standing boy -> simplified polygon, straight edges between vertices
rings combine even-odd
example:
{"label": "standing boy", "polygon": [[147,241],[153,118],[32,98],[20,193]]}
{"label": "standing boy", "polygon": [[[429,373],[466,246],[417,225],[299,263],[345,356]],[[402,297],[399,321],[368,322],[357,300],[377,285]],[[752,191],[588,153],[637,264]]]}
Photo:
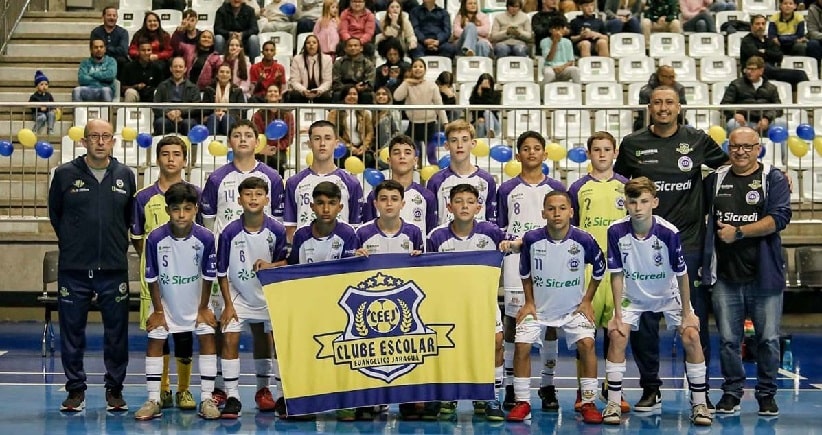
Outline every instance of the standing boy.
{"label": "standing boy", "polygon": [[373,205],[377,210],[379,217],[360,226],[356,231],[361,248],[360,253],[364,255],[398,253],[409,253],[413,255],[419,255],[424,250],[422,233],[418,227],[404,220],[400,215],[405,206],[404,196],[405,190],[404,186],[395,180],[387,180],[378,184],[373,191]]}

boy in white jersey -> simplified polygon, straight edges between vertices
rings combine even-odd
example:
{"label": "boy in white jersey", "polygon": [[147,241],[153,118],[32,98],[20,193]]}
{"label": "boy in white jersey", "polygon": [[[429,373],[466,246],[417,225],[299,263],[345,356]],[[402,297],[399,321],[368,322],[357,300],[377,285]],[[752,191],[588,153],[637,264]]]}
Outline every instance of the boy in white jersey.
{"label": "boy in white jersey", "polygon": [[[141,257],[141,282],[140,327],[144,329],[151,305],[151,296],[148,284],[145,280],[145,268],[144,239],[154,229],[168,222],[169,217],[166,211],[165,193],[171,185],[183,181],[182,172],[186,165],[187,148],[180,136],[172,135],[161,138],[156,147],[156,161],[160,172],[157,182],[135,193],[131,232],[132,245]],[[161,380],[161,394],[160,403],[162,408],[171,408],[175,402],[179,409],[188,410],[195,409],[197,405],[189,389],[192,365],[193,345],[193,334],[189,332],[173,333],[178,385],[176,396],[171,393],[169,377],[169,347],[168,339],[163,346],[163,366]]]}
{"label": "boy in white jersey", "polygon": [[645,312],[662,312],[670,329],[678,328],[686,356],[686,371],[692,402],[691,420],[695,425],[708,426],[712,424],[712,417],[706,405],[706,367],[699,335],[699,320],[691,306],[688,276],[677,227],[652,213],[658,202],[656,185],[646,177],[637,177],[625,184],[626,207],[630,216],[611,224],[607,231],[608,247],[608,263],[615,306],[614,317],[609,321],[608,329],[611,340],[606,361],[606,374],[608,385],[608,403],[602,415],[605,424],[621,424],[621,395],[623,375],[626,369],[625,350],[630,331],[638,328],[640,316]]}
{"label": "boy in white jersey", "polygon": [[216,257],[214,237],[210,231],[194,222],[198,209],[198,192],[194,186],[181,182],[170,186],[165,195],[170,221],[151,232],[145,244],[146,258],[145,280],[150,284],[152,302],[151,313],[147,319],[148,343],[146,354],[146,373],[148,400],[135,415],[136,420],[149,420],[163,415],[160,405],[160,383],[163,345],[169,334],[190,331],[194,331],[198,334],[200,348],[199,367],[201,374],[201,400],[199,415],[207,420],[219,418],[220,412],[212,396],[217,368],[214,334],[216,320],[209,306],[210,291],[212,283],[216,276]]}
{"label": "boy in white jersey", "polygon": [[452,221],[453,216],[447,207],[450,198],[449,191],[455,186],[461,184],[469,184],[475,187],[479,193],[479,200],[480,210],[476,215],[476,220],[495,222],[496,210],[496,183],[491,174],[471,163],[471,150],[476,146],[475,131],[472,125],[463,119],[459,119],[446,125],[446,148],[449,152],[450,158],[450,165],[432,176],[428,181],[426,187],[435,195],[438,206],[437,212],[439,226]]}
{"label": "boy in white jersey", "polygon": [[285,190],[284,217],[283,221],[286,227],[288,240],[292,240],[296,230],[312,223],[316,215],[313,209],[312,197],[314,189],[320,182],[327,181],[339,186],[341,193],[340,203],[341,209],[336,219],[349,224],[353,225],[360,224],[361,210],[363,198],[362,187],[358,180],[348,172],[337,167],[334,161],[334,150],[338,143],[337,130],[334,124],[328,121],[321,120],[312,123],[308,130],[309,140],[313,161],[309,167],[290,177],[287,181]]}
{"label": "boy in white jersey", "polygon": [[[560,328],[565,332],[568,349],[577,349],[583,366],[581,384],[583,403],[580,410],[584,423],[597,424],[602,423],[602,418],[594,403],[597,389],[595,343],[595,330],[591,302],[605,270],[605,261],[601,250],[590,234],[570,225],[573,212],[570,198],[566,192],[553,191],[544,195],[542,216],[547,222],[544,228],[532,229],[523,235],[520,259],[520,270],[526,302],[517,314],[514,385],[516,404],[509,414],[506,420],[520,422],[531,418],[530,393],[530,376],[531,372],[530,353],[532,343],[538,340],[543,333],[542,329],[549,326]],[[593,273],[590,281],[585,285],[585,264],[593,265]]]}
{"label": "boy in white jersey", "polygon": [[[503,232],[491,221],[476,221],[476,217],[482,208],[477,188],[470,184],[458,184],[449,190],[448,210],[453,216],[453,220],[434,229],[428,236],[426,252],[461,252],[479,250],[493,250],[498,248],[504,252],[508,252],[512,243],[506,240]],[[495,399],[487,402],[474,401],[474,414],[484,414],[488,421],[501,421],[505,419],[499,400],[503,385],[503,362],[502,327],[501,312],[497,310],[495,341]],[[457,402],[427,402],[423,411],[423,419],[437,418],[439,413],[449,416],[456,413]]]}
{"label": "boy in white jersey", "polygon": [[[516,159],[522,163],[522,171],[520,175],[502,183],[498,191],[497,208],[497,225],[504,230],[509,241],[520,238],[529,230],[544,227],[541,205],[546,194],[552,191],[565,191],[565,187],[559,182],[542,173],[542,165],[545,158],[545,138],[536,131],[526,131],[519,136],[516,143],[517,149]],[[513,367],[516,317],[524,302],[522,283],[519,273],[519,254],[506,255],[503,260],[504,314],[503,321],[505,345],[504,357],[505,369],[505,396],[502,407],[509,410],[515,406],[513,381],[514,371]],[[542,400],[542,411],[557,411],[559,406],[553,381],[558,352],[556,328],[547,326],[540,351],[542,368],[539,395]]]}
{"label": "boy in white jersey", "polygon": [[[403,134],[399,134],[391,139],[388,146],[389,153],[388,162],[391,173],[391,179],[400,183],[405,189],[403,197],[405,203],[399,215],[404,221],[417,226],[424,236],[437,225],[437,204],[433,193],[418,183],[413,181],[414,170],[417,164],[416,149],[411,138]],[[378,213],[375,202],[375,191],[371,190],[362,208],[362,222],[367,222],[377,217]]]}
{"label": "boy in white jersey", "polygon": [[418,255],[423,252],[423,238],[420,229],[416,226],[405,221],[400,215],[405,205],[404,196],[405,188],[399,182],[392,180],[386,180],[375,186],[373,203],[380,217],[361,225],[356,231],[360,246],[357,252],[361,255],[403,253]]}
{"label": "boy in white jersey", "polygon": [[276,356],[272,359],[273,343],[272,329],[266,300],[260,283],[256,276],[258,270],[285,265],[285,227],[263,211],[269,200],[267,182],[259,177],[249,177],[242,181],[238,188],[238,201],[243,209],[243,214],[237,219],[228,224],[220,236],[218,245],[217,270],[218,281],[225,304],[221,317],[223,328],[222,364],[227,396],[227,401],[221,413],[221,419],[235,419],[240,416],[242,407],[239,397],[240,362],[238,353],[240,333],[246,324],[252,332],[254,359],[257,376],[257,390],[255,400],[260,411],[273,411],[276,407],[276,402],[269,388],[269,373],[274,375],[278,398],[282,398],[282,390],[279,381],[279,372]]}

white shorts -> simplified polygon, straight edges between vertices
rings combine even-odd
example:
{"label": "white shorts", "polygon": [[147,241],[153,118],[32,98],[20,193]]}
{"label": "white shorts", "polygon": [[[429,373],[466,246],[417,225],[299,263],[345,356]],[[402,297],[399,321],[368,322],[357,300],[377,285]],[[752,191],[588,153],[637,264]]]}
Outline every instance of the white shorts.
{"label": "white shorts", "polygon": [[228,325],[224,325],[224,329],[223,332],[230,333],[240,333],[244,331],[250,331],[250,324],[263,323],[264,327],[264,332],[268,333],[272,331],[272,327],[271,322],[267,320],[265,321],[253,319],[245,319],[238,316],[239,321],[230,321]]}
{"label": "white shorts", "polygon": [[[659,310],[654,312],[661,312],[665,319],[667,327],[669,330],[678,328],[681,324],[682,320],[681,314],[682,310],[682,306],[679,296],[675,296],[666,301]],[[641,310],[633,309],[630,307],[622,307],[622,320],[624,324],[630,325],[633,332],[639,330],[639,321],[642,314],[649,310]],[[690,309],[693,313],[693,308]]]}
{"label": "white shorts", "polygon": [[515,339],[515,343],[541,344],[545,333],[545,329],[549,326],[555,327],[564,331],[567,347],[569,349],[575,349],[578,341],[585,338],[595,339],[596,326],[581,313],[569,313],[558,319],[554,319],[547,321],[528,319],[521,322],[516,326]]}
{"label": "white shorts", "polygon": [[496,320],[495,333],[502,333],[503,331],[503,326],[501,312],[498,306],[497,305],[496,316]]}
{"label": "white shorts", "polygon": [[522,288],[522,281],[519,274],[519,268],[520,254],[509,254],[503,258],[503,278],[505,315],[511,317],[515,317],[524,303],[524,292]]}
{"label": "white shorts", "polygon": [[171,333],[188,332],[193,332],[197,335],[207,335],[215,333],[215,329],[211,326],[205,323],[202,323],[195,326],[190,329],[184,330],[176,330],[170,333],[165,327],[159,327],[152,330],[148,332],[148,339],[166,340]]}

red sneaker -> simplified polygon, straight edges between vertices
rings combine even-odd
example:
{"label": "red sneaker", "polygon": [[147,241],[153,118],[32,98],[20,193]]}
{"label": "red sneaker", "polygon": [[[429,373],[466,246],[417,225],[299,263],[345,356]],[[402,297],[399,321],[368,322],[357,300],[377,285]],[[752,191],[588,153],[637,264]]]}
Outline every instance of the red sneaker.
{"label": "red sneaker", "polygon": [[621,401],[621,405],[620,403],[622,413],[629,413],[631,410],[631,406],[623,398]]}
{"label": "red sneaker", "polygon": [[518,401],[514,407],[509,413],[506,419],[507,421],[518,422],[522,422],[531,419],[531,407],[530,402]]}
{"label": "red sneaker", "polygon": [[255,401],[259,410],[262,412],[270,412],[275,410],[276,403],[268,387],[263,387],[256,392],[255,397]]}
{"label": "red sneaker", "polygon": [[227,396],[226,392],[220,389],[215,388],[212,393],[212,397],[215,402],[216,402],[218,408],[219,407],[223,407],[225,404],[227,400]]}
{"label": "red sneaker", "polygon": [[584,422],[590,424],[601,424],[603,420],[601,413],[597,409],[594,403],[589,402],[581,405],[580,412],[582,416]]}
{"label": "red sneaker", "polygon": [[581,396],[581,390],[577,389],[576,395],[576,399],[574,405],[574,411],[577,412],[581,412],[582,403]]}

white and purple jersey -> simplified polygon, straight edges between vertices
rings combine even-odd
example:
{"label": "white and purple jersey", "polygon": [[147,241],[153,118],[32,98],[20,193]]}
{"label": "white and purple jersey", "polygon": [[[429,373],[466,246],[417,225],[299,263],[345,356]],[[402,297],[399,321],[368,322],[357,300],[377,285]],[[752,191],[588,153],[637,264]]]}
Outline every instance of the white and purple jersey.
{"label": "white and purple jersey", "polygon": [[146,240],[145,250],[146,256],[145,279],[147,283],[158,282],[165,316],[170,333],[179,332],[179,328],[195,324],[203,287],[202,280],[214,281],[216,276],[216,257],[214,236],[208,229],[194,223],[190,233],[184,240],[173,237],[170,224],[165,224],[152,231]]}
{"label": "white and purple jersey", "polygon": [[409,254],[413,251],[424,251],[422,234],[419,228],[403,220],[401,224],[400,229],[396,234],[388,235],[381,230],[377,224],[377,219],[375,219],[359,227],[356,231],[360,246],[366,249],[369,255],[378,254],[383,254],[402,253]]}
{"label": "white and purple jersey", "polygon": [[283,221],[286,226],[295,226],[299,228],[309,226],[316,217],[311,207],[313,200],[312,193],[317,184],[326,180],[339,186],[341,191],[341,200],[343,207],[336,219],[354,225],[361,223],[361,209],[363,198],[362,187],[358,180],[347,172],[339,168],[327,174],[321,175],[315,173],[309,168],[307,168],[292,176],[286,181]]}
{"label": "white and purple jersey", "polygon": [[472,230],[471,234],[464,238],[457,236],[453,231],[450,224],[445,224],[436,228],[428,235],[427,242],[426,252],[462,252],[486,250],[497,250],[499,245],[504,239],[504,233],[494,223],[487,221],[475,221]]}
{"label": "white and purple jersey", "polygon": [[228,277],[231,299],[238,313],[260,313],[260,317],[253,320],[269,320],[266,298],[263,293],[261,284],[257,278],[254,266],[255,262],[261,259],[267,262],[275,262],[284,260],[286,256],[285,243],[285,227],[270,216],[264,216],[263,226],[259,231],[251,233],[244,228],[242,216],[229,224],[219,236],[217,263],[217,277]]}
{"label": "white and purple jersey", "polygon": [[243,210],[238,201],[238,188],[241,182],[247,178],[254,176],[261,178],[268,183],[270,204],[265,207],[265,212],[278,219],[282,219],[283,211],[282,207],[284,191],[282,178],[277,171],[262,163],[258,162],[255,168],[248,172],[242,172],[231,162],[214,171],[208,178],[202,193],[200,203],[200,211],[205,218],[214,218],[214,233],[218,236],[227,225],[241,215]]}
{"label": "white and purple jersey", "polygon": [[336,221],[334,229],[326,236],[321,238],[314,237],[312,233],[312,225],[303,226],[296,231],[293,238],[292,249],[288,259],[288,264],[302,264],[333,260],[350,257],[354,255],[359,246],[358,238],[353,227],[345,222]]}
{"label": "white and purple jersey", "polygon": [[453,221],[453,215],[447,210],[447,206],[450,202],[450,192],[453,187],[462,184],[468,184],[474,186],[479,192],[478,202],[482,207],[476,217],[478,221],[496,222],[496,183],[491,174],[479,168],[471,174],[466,176],[457,175],[450,167],[439,171],[431,177],[426,186],[435,196],[437,203],[437,213],[439,226]]}
{"label": "white and purple jersey", "polygon": [[[433,193],[418,183],[412,182],[405,191],[403,198],[405,203],[400,213],[400,217],[406,222],[410,223],[418,227],[422,234],[427,234],[427,232],[437,226],[437,204],[436,199]],[[378,217],[379,214],[374,205],[375,195],[375,191],[371,190],[362,209],[362,222],[368,222]]]}
{"label": "white and purple jersey", "polygon": [[635,311],[659,311],[674,297],[679,295],[677,277],[688,273],[682,251],[678,230],[674,225],[660,217],[654,215],[652,225],[646,237],[640,241],[633,233],[630,217],[623,218],[610,225],[607,231],[608,247],[608,271],[612,273],[622,272],[624,277],[623,301],[614,301]]}
{"label": "white and purple jersey", "polygon": [[601,280],[605,272],[606,265],[603,253],[594,239],[589,233],[575,227],[571,226],[563,240],[552,240],[544,227],[529,231],[524,235],[520,255],[520,279],[531,279],[538,320],[551,322],[573,312],[577,308],[586,292],[585,274],[586,264],[592,264],[592,279]]}
{"label": "white and purple jersey", "polygon": [[554,191],[566,191],[565,187],[558,181],[546,176],[540,183],[533,185],[526,182],[519,176],[501,183],[497,196],[497,225],[504,230],[509,239],[514,240],[531,230],[544,227],[545,219],[542,215],[544,198],[547,193]]}

